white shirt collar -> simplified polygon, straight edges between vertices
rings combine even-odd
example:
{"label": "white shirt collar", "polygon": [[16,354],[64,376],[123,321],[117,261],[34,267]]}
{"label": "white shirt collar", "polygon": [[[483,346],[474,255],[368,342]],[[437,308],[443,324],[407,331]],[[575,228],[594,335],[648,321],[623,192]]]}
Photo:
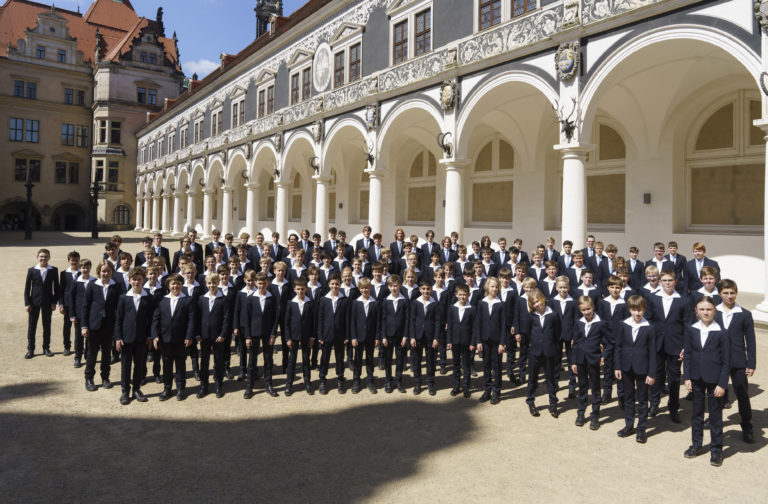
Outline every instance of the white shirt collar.
{"label": "white shirt collar", "polygon": [[630,317],[624,320],[625,325],[626,324],[633,328],[633,329],[648,326],[650,326],[650,323],[644,318],[638,323],[636,323],[632,317]]}
{"label": "white shirt collar", "polygon": [[95,281],[95,277],[89,276],[87,279],[82,276],[78,277],[77,282],[85,283],[89,283]]}
{"label": "white shirt collar", "polygon": [[[736,313],[742,313],[743,309],[737,304],[735,304],[733,308],[730,311],[731,314]],[[722,313],[726,313],[726,309],[723,302],[722,304],[717,305],[716,309]]]}
{"label": "white shirt collar", "polygon": [[217,291],[216,295],[212,297],[210,294],[210,291],[205,293],[204,296],[205,297],[209,299],[213,299],[223,297],[223,292],[222,294],[221,290],[217,290]]}
{"label": "white shirt collar", "polygon": [[[97,279],[96,282],[96,284],[102,287],[105,287],[101,279]],[[112,278],[110,278],[108,285],[115,285],[116,283],[114,279]]]}
{"label": "white shirt collar", "polygon": [[659,296],[663,299],[669,299],[680,298],[680,294],[676,291],[674,291],[672,295],[667,295],[662,288],[662,289],[657,292],[656,295]]}
{"label": "white shirt collar", "polygon": [[128,297],[138,297],[140,298],[148,295],[148,293],[142,289],[139,294],[135,294],[131,288],[125,295]]}
{"label": "white shirt collar", "polygon": [[435,302],[431,297],[429,298],[425,301],[421,295],[418,299],[418,301],[426,307]]}
{"label": "white shirt collar", "polygon": [[[177,299],[183,298],[188,296],[182,291],[181,291],[177,297]],[[171,299],[173,299],[173,297],[171,293],[170,293],[165,296],[165,297]]]}
{"label": "white shirt collar", "polygon": [[696,322],[691,326],[701,331],[709,332],[722,330],[719,324],[713,320],[709,326],[705,326],[701,320]]}
{"label": "white shirt collar", "polygon": [[34,267],[40,271],[47,271],[53,269],[53,267],[49,264],[44,268],[38,264]]}
{"label": "white shirt collar", "polygon": [[393,296],[391,293],[386,299],[388,300],[397,301],[401,300],[405,300],[405,297],[400,293],[399,292],[397,298],[393,297]]}
{"label": "white shirt collar", "polygon": [[601,320],[599,316],[595,313],[592,320],[588,322],[583,315],[579,320],[579,321],[585,324],[591,324],[595,322],[600,322]]}

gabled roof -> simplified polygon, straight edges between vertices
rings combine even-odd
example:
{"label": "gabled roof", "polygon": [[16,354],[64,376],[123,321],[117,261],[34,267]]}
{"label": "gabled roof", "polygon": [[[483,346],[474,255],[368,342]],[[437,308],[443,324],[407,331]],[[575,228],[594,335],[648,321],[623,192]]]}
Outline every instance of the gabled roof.
{"label": "gabled roof", "polygon": [[114,27],[122,31],[129,31],[136,23],[138,16],[135,11],[129,0],[96,0],[91,5],[83,17],[84,21],[89,24]]}

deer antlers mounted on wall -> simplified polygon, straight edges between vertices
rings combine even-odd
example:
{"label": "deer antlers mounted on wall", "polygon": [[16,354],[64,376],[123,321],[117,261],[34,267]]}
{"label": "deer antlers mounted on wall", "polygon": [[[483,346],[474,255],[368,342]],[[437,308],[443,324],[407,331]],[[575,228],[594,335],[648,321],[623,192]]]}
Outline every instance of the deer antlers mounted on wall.
{"label": "deer antlers mounted on wall", "polygon": [[576,121],[571,119],[577,111],[578,108],[577,103],[575,98],[572,98],[572,109],[568,116],[564,115],[565,105],[561,107],[557,99],[553,108],[557,114],[557,118],[560,124],[560,130],[566,137],[569,142],[571,141],[576,127]]}

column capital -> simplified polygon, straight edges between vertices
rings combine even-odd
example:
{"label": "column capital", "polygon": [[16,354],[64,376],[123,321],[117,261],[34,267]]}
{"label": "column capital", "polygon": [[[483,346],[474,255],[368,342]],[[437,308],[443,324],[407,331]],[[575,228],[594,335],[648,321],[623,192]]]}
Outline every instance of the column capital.
{"label": "column capital", "polygon": [[459,158],[451,158],[447,159],[443,158],[437,162],[447,170],[457,170],[459,171],[471,165],[472,161],[471,159]]}
{"label": "column capital", "polygon": [[313,175],[312,178],[313,179],[319,184],[325,184],[331,181],[332,179],[333,178],[329,175],[323,174],[316,174],[318,175]]}
{"label": "column capital", "polygon": [[752,124],[756,127],[760,128],[763,132],[768,134],[768,118],[761,118],[753,120]]}
{"label": "column capital", "polygon": [[211,195],[215,192],[214,189],[211,189],[207,188],[202,190],[202,194],[205,196],[209,196]]}
{"label": "column capital", "polygon": [[553,149],[561,152],[563,156],[570,155],[585,155],[589,152],[593,151],[597,147],[593,144],[579,143],[565,143],[563,144],[557,144],[553,146]]}
{"label": "column capital", "polygon": [[234,189],[234,188],[227,186],[223,186],[221,189],[223,193],[232,193]]}
{"label": "column capital", "polygon": [[383,177],[387,170],[385,169],[381,169],[377,168],[375,169],[365,169],[364,172],[369,174],[369,177],[372,179],[380,178]]}
{"label": "column capital", "polygon": [[260,184],[257,182],[247,182],[243,185],[249,190],[251,190],[256,189],[260,187]]}

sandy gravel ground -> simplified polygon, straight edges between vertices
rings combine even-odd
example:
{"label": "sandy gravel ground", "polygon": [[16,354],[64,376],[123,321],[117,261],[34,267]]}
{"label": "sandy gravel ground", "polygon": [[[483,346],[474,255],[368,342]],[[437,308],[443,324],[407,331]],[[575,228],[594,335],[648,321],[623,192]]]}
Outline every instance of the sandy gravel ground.
{"label": "sandy gravel ground", "polygon": [[[60,268],[66,264],[66,252],[75,248],[87,259],[100,257],[105,239],[94,243],[87,234],[38,233],[31,242],[23,242],[21,233],[0,233],[0,262],[6,266],[5,288],[0,291],[2,335],[0,348],[0,502],[388,502],[650,502],[765,502],[768,497],[766,434],[768,419],[768,374],[760,364],[768,353],[768,334],[758,332],[758,370],[750,385],[757,443],[748,446],[741,439],[737,408],[725,410],[725,462],[721,468],[710,467],[708,455],[690,461],[681,454],[690,445],[690,403],[683,401],[683,424],[672,424],[665,412],[650,420],[646,445],[615,436],[624,420],[615,400],[602,410],[600,431],[574,427],[575,401],[566,400],[566,391],[559,392],[561,417],[554,419],[545,412],[546,396],[536,400],[543,416],[531,418],[524,401],[524,389],[505,382],[500,405],[478,404],[480,378],[473,379],[473,399],[450,398],[451,377],[438,375],[438,396],[383,393],[383,372],[376,370],[379,393],[308,395],[301,388],[291,397],[270,398],[260,385],[251,401],[242,399],[243,385],[234,381],[225,382],[226,397],[159,402],[160,384],[144,386],[150,402],[119,405],[120,388],[85,392],[82,369],[73,369],[71,357],[62,357],[61,315],[54,315],[52,347],[56,357],[37,356],[25,361],[27,317],[23,305],[22,291],[26,269],[34,263],[36,250],[44,246],[52,249],[52,264]],[[132,253],[140,251],[140,234],[130,232],[123,248]],[[187,381],[191,395],[198,390],[194,378]],[[277,375],[276,385],[282,392],[284,375]],[[119,363],[111,373],[119,382]]]}

